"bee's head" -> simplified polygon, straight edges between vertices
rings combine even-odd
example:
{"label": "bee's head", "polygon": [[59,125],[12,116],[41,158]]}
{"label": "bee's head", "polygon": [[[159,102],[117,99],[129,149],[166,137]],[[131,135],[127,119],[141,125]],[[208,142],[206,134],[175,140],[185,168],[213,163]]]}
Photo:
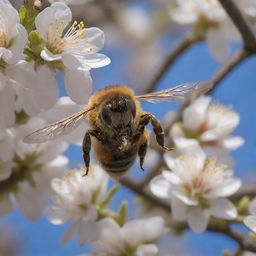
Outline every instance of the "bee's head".
{"label": "bee's head", "polygon": [[102,110],[101,117],[102,119],[107,125],[115,130],[119,131],[130,126],[132,121],[135,117],[136,113],[136,109],[135,102],[130,98],[127,96],[119,96],[115,98],[105,102]]}

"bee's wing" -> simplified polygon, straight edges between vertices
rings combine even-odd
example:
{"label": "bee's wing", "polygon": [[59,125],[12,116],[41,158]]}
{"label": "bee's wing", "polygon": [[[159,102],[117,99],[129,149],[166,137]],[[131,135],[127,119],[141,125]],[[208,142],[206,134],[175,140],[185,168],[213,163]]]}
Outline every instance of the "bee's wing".
{"label": "bee's wing", "polygon": [[92,106],[92,107],[82,110],[66,118],[51,124],[32,133],[26,136],[23,140],[24,142],[29,143],[40,143],[55,139],[59,137],[67,134],[74,130],[82,121],[88,112],[95,108],[95,106]]}
{"label": "bee's wing", "polygon": [[136,99],[152,102],[152,103],[157,102],[161,102],[165,101],[176,102],[180,103],[186,100],[190,97],[196,97],[207,92],[207,91],[211,89],[212,85],[212,82],[206,81],[202,81],[200,82],[191,82],[179,85],[175,87],[160,91],[146,94],[142,95],[136,96],[135,95]]}

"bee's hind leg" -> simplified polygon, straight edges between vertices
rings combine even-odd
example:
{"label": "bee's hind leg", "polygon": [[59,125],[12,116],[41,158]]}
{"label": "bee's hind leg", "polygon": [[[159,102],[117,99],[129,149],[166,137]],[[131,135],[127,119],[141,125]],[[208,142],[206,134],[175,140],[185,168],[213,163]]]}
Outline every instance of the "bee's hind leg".
{"label": "bee's hind leg", "polygon": [[89,171],[90,157],[91,142],[90,131],[87,131],[85,134],[82,145],[83,155],[83,157],[86,169],[85,174],[84,172],[83,177],[87,175]]}
{"label": "bee's hind leg", "polygon": [[144,170],[143,165],[145,156],[147,151],[148,144],[147,139],[145,142],[141,144],[139,148],[138,153],[140,160],[140,167],[143,172]]}

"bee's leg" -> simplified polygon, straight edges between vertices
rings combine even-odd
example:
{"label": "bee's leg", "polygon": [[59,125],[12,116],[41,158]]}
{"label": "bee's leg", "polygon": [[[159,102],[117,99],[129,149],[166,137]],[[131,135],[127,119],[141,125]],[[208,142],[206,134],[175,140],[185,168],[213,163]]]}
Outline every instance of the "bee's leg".
{"label": "bee's leg", "polygon": [[140,160],[140,167],[143,172],[144,170],[143,165],[145,156],[147,151],[148,143],[147,139],[145,142],[141,144],[139,148],[138,153]]}
{"label": "bee's leg", "polygon": [[84,164],[85,162],[86,171],[84,175],[82,176],[86,176],[88,174],[90,161],[90,154],[91,144],[90,131],[87,131],[85,134],[82,145],[83,154]]}
{"label": "bee's leg", "polygon": [[168,151],[171,151],[175,149],[173,148],[171,148],[164,146],[164,132],[162,127],[159,121],[154,115],[150,114],[151,116],[151,123],[153,128],[154,134],[155,132],[156,139],[160,147]]}
{"label": "bee's leg", "polygon": [[174,150],[173,148],[169,148],[165,146],[164,145],[164,132],[162,127],[160,123],[154,115],[148,113],[141,115],[141,119],[138,126],[138,130],[140,131],[144,130],[145,126],[150,122],[151,122],[153,129],[154,132],[156,137],[157,142],[161,148],[162,148],[169,151]]}

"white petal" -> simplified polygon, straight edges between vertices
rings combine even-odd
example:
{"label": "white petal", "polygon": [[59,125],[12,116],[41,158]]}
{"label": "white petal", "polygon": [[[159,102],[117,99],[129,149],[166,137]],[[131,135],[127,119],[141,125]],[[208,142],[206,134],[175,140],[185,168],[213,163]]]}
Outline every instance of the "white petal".
{"label": "white petal", "polygon": [[45,49],[41,51],[40,56],[43,59],[47,61],[54,61],[61,60],[61,55],[59,54],[54,54],[47,49],[45,47]]}
{"label": "white petal", "polygon": [[243,138],[239,136],[234,136],[226,138],[221,141],[222,146],[223,146],[227,149],[231,151],[235,150],[244,144],[244,142],[245,142]]}
{"label": "white petal", "polygon": [[162,175],[159,175],[155,177],[150,181],[150,189],[153,194],[158,197],[166,199],[166,198],[170,197],[170,192],[171,186],[169,181],[165,179]]}
{"label": "white petal", "polygon": [[52,30],[54,28],[52,27],[57,27],[55,24],[62,22],[63,27],[67,24],[72,20],[72,15],[71,11],[67,5],[63,3],[53,3],[51,6],[46,8],[38,14],[35,20],[35,24],[38,31],[39,30],[43,38],[43,39],[47,41],[47,31],[48,33],[50,26]]}
{"label": "white petal", "polygon": [[4,60],[5,62],[9,64],[13,64],[15,62],[11,61],[14,59],[14,56],[11,50],[1,47],[0,48],[0,58]]}
{"label": "white petal", "polygon": [[197,207],[193,207],[189,209],[188,216],[188,224],[191,229],[196,233],[202,233],[205,231],[208,224],[209,216],[206,210],[203,210]]}
{"label": "white petal", "polygon": [[18,32],[18,33],[17,37],[13,41],[13,43],[9,49],[10,50],[12,51],[13,55],[14,58],[8,63],[14,63],[21,59],[23,59],[24,56],[23,53],[24,48],[27,42],[27,32],[25,28],[20,24],[16,24]]}
{"label": "white petal", "polygon": [[[34,98],[41,109],[45,110],[49,109],[54,106],[57,101],[58,97],[58,89],[54,75],[54,72],[49,69],[46,65],[42,65],[44,66],[39,67],[37,71],[38,79],[38,84],[36,89],[34,92]],[[45,80],[46,81],[48,82],[46,84]]]}
{"label": "white petal", "polygon": [[148,244],[146,245],[142,245],[137,248],[136,252],[136,256],[156,256],[158,252],[158,249],[156,245],[152,244]]}
{"label": "white petal", "polygon": [[179,138],[175,138],[177,139],[174,139],[175,147],[175,149],[177,149],[180,155],[195,155],[201,157],[199,158],[204,158],[206,157],[204,152],[200,146],[198,141],[194,139]]}
{"label": "white petal", "polygon": [[80,222],[78,229],[79,242],[80,246],[84,245],[87,241],[87,243],[91,243],[94,241],[99,239],[101,229],[98,223],[94,222]]}
{"label": "white petal", "polygon": [[244,224],[251,229],[256,233],[256,216],[248,216],[244,218]]}
{"label": "white petal", "polygon": [[[75,70],[79,68],[83,67],[78,57],[76,57],[76,56],[69,53],[63,53],[62,56],[63,63],[67,68],[71,70]],[[89,71],[90,69],[88,66],[87,70]]]}
{"label": "white petal", "polygon": [[185,195],[183,191],[181,192],[182,191],[177,191],[173,190],[172,193],[185,204],[190,206],[194,206],[198,205],[198,203],[197,199],[190,197],[189,197],[186,195]]}
{"label": "white petal", "polygon": [[73,224],[68,228],[64,234],[61,239],[61,244],[65,244],[70,241],[75,234],[75,232],[78,227],[78,223],[75,223]]}
{"label": "white petal", "polygon": [[183,115],[183,119],[184,127],[188,129],[194,131],[198,129],[199,127],[203,122],[205,118],[207,109],[210,103],[211,99],[210,97],[203,96],[194,101],[191,105],[184,110]]}
{"label": "white petal", "polygon": [[107,218],[102,219],[98,222],[100,226],[101,230],[101,238],[104,239],[109,239],[107,238],[113,236],[113,235],[118,237],[121,238],[121,229],[119,225],[111,218],[107,217]]}
{"label": "white petal", "polygon": [[88,48],[92,47],[92,51],[93,53],[98,51],[103,48],[104,44],[104,39],[105,39],[103,31],[96,27],[91,27],[90,29],[89,27],[84,35],[84,37],[89,39],[89,44],[87,46]]}
{"label": "white petal", "polygon": [[46,215],[47,213],[47,218],[49,221],[50,222],[55,225],[61,225],[65,223],[71,219],[72,219],[69,212],[65,209],[59,208],[56,206],[57,207],[52,207],[52,208],[47,210]]}
{"label": "white petal", "polygon": [[255,214],[256,216],[256,196],[251,202],[249,206],[249,211],[251,214]]}
{"label": "white petal", "polygon": [[23,183],[19,185],[19,190],[16,194],[16,200],[22,212],[28,220],[32,221],[36,221],[41,215],[47,202],[47,200],[41,200],[43,199],[43,195],[39,193],[34,189],[30,187],[27,183]]}
{"label": "white petal", "polygon": [[241,186],[241,181],[242,180],[233,178],[228,181],[229,182],[224,183],[224,182],[219,186],[215,187],[215,189],[207,195],[208,198],[221,197],[226,197],[231,195],[238,191],[238,190]]}
{"label": "white petal", "polygon": [[141,242],[151,242],[155,240],[161,235],[166,232],[164,219],[160,216],[156,216],[151,218],[145,219],[141,219],[133,220],[128,222],[123,226],[121,231],[123,235],[123,237],[126,243],[132,246],[133,246]]}
{"label": "white petal", "polygon": [[162,175],[168,182],[169,180],[169,185],[170,183],[169,187],[171,188],[171,184],[175,184],[177,185],[181,183],[179,182],[181,182],[179,177],[174,173],[170,171],[164,171],[163,170]]}
{"label": "white petal", "polygon": [[15,93],[11,85],[9,84],[1,91],[0,96],[0,128],[10,127],[14,125],[15,121]]}
{"label": "white petal", "polygon": [[210,211],[213,216],[224,219],[231,220],[236,218],[237,217],[237,213],[236,209],[232,203],[228,199],[224,198],[217,198],[219,199],[212,200],[210,204],[211,204]]}
{"label": "white petal", "polygon": [[187,218],[187,212],[188,208],[182,201],[175,197],[174,196],[171,200],[171,204],[172,214],[173,218],[178,221],[185,221]]}
{"label": "white petal", "polygon": [[206,39],[208,47],[211,53],[216,60],[220,61],[224,61],[228,56],[230,51],[229,50],[228,40],[226,38],[224,33],[223,35],[223,31],[218,28],[211,28],[207,30]]}
{"label": "white petal", "polygon": [[171,12],[171,18],[176,22],[182,24],[191,24],[197,21],[198,17],[197,17],[196,13],[191,12],[180,9],[182,8],[177,8]]}
{"label": "white petal", "polygon": [[66,90],[68,95],[69,95],[72,100],[79,104],[85,104],[88,100],[91,94],[92,88],[92,81],[91,77],[89,73],[81,70],[72,70],[66,69],[64,73],[65,85]]}
{"label": "white petal", "polygon": [[84,60],[86,64],[87,65],[92,68],[97,68],[102,67],[108,65],[111,61],[106,55],[98,53],[93,53],[95,54],[90,54],[86,55]]}

